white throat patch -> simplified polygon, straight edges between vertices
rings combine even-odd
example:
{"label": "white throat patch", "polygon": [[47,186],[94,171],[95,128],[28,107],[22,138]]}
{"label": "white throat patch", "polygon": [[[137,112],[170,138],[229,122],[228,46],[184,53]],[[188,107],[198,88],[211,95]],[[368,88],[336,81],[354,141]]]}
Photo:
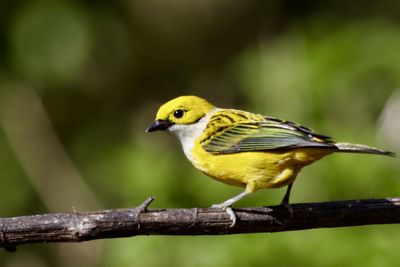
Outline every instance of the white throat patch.
{"label": "white throat patch", "polygon": [[193,124],[175,124],[167,129],[172,132],[177,136],[181,143],[184,153],[189,160],[193,163],[192,151],[196,141],[204,131],[212,115],[220,109],[214,108],[208,112],[204,117],[197,122]]}

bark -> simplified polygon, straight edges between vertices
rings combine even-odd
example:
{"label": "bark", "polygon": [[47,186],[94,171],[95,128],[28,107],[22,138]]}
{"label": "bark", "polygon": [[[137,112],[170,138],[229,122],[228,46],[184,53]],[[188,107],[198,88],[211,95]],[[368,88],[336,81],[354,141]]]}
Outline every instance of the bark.
{"label": "bark", "polygon": [[78,242],[96,239],[126,237],[141,235],[218,235],[231,234],[276,232],[317,228],[322,228],[384,224],[400,224],[400,198],[375,199],[342,201],[319,203],[291,204],[292,211],[280,206],[232,209],[236,215],[236,224],[231,227],[232,221],[229,214],[223,209],[207,208],[175,209],[146,209],[154,198],[148,198],[144,203],[137,207],[129,209],[116,209],[81,213],[75,212],[34,215],[0,219],[0,246],[9,251],[14,251],[16,246],[29,243],[68,242]]}

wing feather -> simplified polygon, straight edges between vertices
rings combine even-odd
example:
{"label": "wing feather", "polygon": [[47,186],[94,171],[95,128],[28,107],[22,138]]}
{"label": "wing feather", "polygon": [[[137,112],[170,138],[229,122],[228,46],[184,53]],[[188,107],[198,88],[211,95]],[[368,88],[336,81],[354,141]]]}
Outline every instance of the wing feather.
{"label": "wing feather", "polygon": [[213,136],[207,138],[207,142],[202,144],[204,149],[209,152],[215,154],[224,154],[253,151],[263,151],[305,147],[335,148],[334,143],[330,137],[315,133],[309,128],[287,121],[280,120],[275,118],[266,117],[259,121],[250,120],[241,120],[231,123],[231,125],[224,125],[224,130]]}

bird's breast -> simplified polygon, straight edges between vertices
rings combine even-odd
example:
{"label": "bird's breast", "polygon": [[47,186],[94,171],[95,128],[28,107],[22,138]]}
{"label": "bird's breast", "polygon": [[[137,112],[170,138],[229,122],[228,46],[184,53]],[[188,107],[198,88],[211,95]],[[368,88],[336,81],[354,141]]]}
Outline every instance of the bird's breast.
{"label": "bird's breast", "polygon": [[[202,171],[209,176],[219,181],[232,185],[245,187],[249,181],[255,181],[258,188],[271,188],[284,186],[293,181],[301,168],[330,153],[327,149],[295,149],[280,151],[244,152],[228,154],[212,154],[207,152],[199,145],[195,145],[191,153],[192,157],[191,161],[195,167]],[[290,173],[290,175],[282,176],[283,173]]]}

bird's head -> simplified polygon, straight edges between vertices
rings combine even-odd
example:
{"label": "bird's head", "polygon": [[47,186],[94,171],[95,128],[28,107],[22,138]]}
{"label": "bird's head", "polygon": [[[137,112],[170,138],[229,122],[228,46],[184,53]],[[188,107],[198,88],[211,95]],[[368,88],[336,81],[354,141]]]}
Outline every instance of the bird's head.
{"label": "bird's head", "polygon": [[211,110],[215,107],[206,100],[196,96],[182,96],[171,100],[161,106],[158,111],[154,123],[149,126],[146,131],[149,132],[160,130],[166,130],[171,128],[171,126],[178,125],[189,125],[194,124],[198,122]]}

